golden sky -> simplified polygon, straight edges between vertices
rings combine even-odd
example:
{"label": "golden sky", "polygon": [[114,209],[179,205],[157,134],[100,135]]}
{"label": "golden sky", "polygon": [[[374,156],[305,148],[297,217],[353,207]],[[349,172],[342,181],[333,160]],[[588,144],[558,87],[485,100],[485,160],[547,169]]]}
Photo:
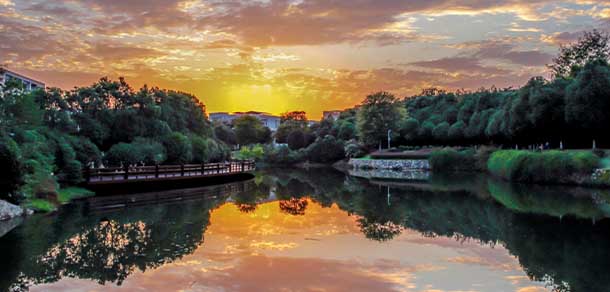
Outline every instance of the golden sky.
{"label": "golden sky", "polygon": [[134,88],[145,84],[194,93],[206,104],[209,112],[255,110],[279,113],[291,110],[306,110],[312,119],[319,119],[322,110],[341,109],[357,104],[369,93],[381,90],[389,91],[401,97],[419,92],[424,87],[436,86],[451,89],[520,86],[533,76],[548,74],[545,66],[556,52],[558,44],[574,40],[585,30],[610,28],[610,0],[581,0],[559,1],[535,0],[333,0],[262,0],[258,1],[182,0],[0,0],[0,63],[50,84],[67,89],[90,84],[103,76],[114,78],[123,75]]}

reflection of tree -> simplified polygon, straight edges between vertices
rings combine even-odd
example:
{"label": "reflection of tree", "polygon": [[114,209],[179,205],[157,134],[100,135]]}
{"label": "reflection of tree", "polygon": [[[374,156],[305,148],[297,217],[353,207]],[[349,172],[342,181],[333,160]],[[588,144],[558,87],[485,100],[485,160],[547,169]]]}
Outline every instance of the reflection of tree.
{"label": "reflection of tree", "polygon": [[262,183],[262,178],[261,183],[257,185],[253,185],[252,188],[244,192],[240,192],[232,196],[239,211],[243,213],[250,213],[256,210],[258,204],[265,201],[269,196],[270,190],[270,186]]}
{"label": "reflection of tree", "polygon": [[400,234],[402,230],[401,226],[388,221],[384,223],[370,222],[365,218],[359,218],[358,222],[361,231],[365,236],[366,238],[375,240],[380,242],[392,240],[396,236]]}
{"label": "reflection of tree", "polygon": [[[0,290],[5,291],[10,285],[19,292],[34,284],[54,282],[64,277],[70,277],[93,280],[101,284],[112,282],[119,285],[133,272],[156,268],[193,252],[203,241],[203,235],[209,223],[209,211],[225,199],[198,200],[169,205],[157,205],[145,206],[114,213],[94,214],[87,213],[84,207],[63,212],[52,219],[45,219],[43,229],[30,224],[37,224],[36,220],[24,223],[24,229],[29,237],[21,239],[14,237],[12,244],[17,244],[28,253],[19,258],[15,268],[21,271],[18,277],[13,276],[9,283],[1,282]],[[54,225],[53,219],[63,228],[60,233],[53,233]]]}
{"label": "reflection of tree", "polygon": [[250,213],[254,212],[257,208],[257,204],[251,204],[243,203],[241,204],[236,204],[236,206],[241,213]]}
{"label": "reflection of tree", "polygon": [[307,199],[305,198],[291,198],[287,200],[283,200],[279,201],[279,206],[281,211],[288,214],[293,215],[305,215],[305,211],[307,207],[308,203]]}

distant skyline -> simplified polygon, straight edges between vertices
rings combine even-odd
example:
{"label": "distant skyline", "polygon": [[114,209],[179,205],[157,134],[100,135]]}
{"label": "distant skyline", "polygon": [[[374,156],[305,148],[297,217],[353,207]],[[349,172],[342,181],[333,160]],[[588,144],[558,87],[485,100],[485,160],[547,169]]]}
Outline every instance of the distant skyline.
{"label": "distant skyline", "polygon": [[305,110],[311,119],[319,119],[323,111],[348,108],[360,102],[368,94],[382,89],[401,97],[417,93],[423,88],[434,86],[448,89],[521,86],[533,75],[549,76],[546,66],[556,53],[559,44],[575,40],[585,30],[610,29],[610,0],[547,1],[543,0],[476,1],[466,0],[369,0],[257,1],[85,0],[47,1],[0,0],[0,63],[52,86],[68,89],[91,84],[105,75],[115,79],[122,75],[135,89],[145,84],[188,92],[197,96],[206,104],[208,112],[260,111],[275,114],[295,110]]}

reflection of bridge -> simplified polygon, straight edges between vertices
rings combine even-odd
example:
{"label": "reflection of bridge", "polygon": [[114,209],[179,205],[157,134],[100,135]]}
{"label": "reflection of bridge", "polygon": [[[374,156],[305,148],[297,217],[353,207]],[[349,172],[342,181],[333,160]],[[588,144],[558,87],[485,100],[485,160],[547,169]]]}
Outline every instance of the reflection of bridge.
{"label": "reflection of bridge", "polygon": [[114,193],[118,190],[117,186],[120,186],[122,191],[144,191],[140,188],[147,188],[153,190],[157,190],[160,188],[168,188],[172,189],[178,187],[176,184],[180,182],[180,187],[197,186],[201,186],[202,181],[211,184],[217,184],[227,182],[237,178],[248,177],[252,177],[249,173],[255,170],[255,162],[248,160],[240,160],[220,163],[210,163],[183,165],[132,166],[103,168],[85,169],[85,186],[97,192],[101,190]]}
{"label": "reflection of bridge", "polygon": [[219,199],[226,198],[239,193],[251,191],[255,186],[254,182],[251,180],[243,182],[237,182],[206,187],[180,189],[164,191],[151,192],[109,196],[97,196],[86,199],[87,204],[90,210],[95,211],[105,211],[155,204],[167,204],[191,201],[214,198]]}

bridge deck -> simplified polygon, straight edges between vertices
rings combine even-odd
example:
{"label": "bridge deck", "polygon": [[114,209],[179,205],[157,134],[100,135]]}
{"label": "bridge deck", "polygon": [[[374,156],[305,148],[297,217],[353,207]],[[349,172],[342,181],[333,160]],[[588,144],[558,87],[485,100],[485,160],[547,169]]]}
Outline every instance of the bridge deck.
{"label": "bridge deck", "polygon": [[256,169],[254,161],[233,161],[224,163],[213,163],[182,165],[168,165],[124,167],[85,169],[85,176],[86,184],[90,185],[119,183],[141,181],[157,181],[170,180],[191,179],[209,177],[228,176],[237,174],[250,172]]}

